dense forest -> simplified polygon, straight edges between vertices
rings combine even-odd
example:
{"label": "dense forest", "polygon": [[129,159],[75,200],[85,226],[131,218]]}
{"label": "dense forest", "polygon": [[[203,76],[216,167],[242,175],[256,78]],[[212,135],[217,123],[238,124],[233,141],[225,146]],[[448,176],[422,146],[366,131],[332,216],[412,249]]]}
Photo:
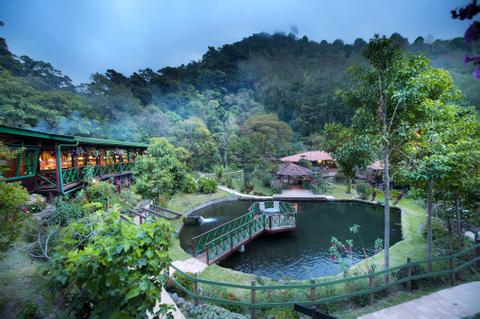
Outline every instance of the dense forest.
{"label": "dense forest", "polygon": [[[336,90],[348,85],[348,66],[366,64],[362,52],[367,43],[362,39],[355,40],[353,44],[346,44],[342,40],[314,42],[306,37],[299,38],[292,34],[274,34],[258,33],[235,43],[216,48],[210,47],[200,60],[176,67],[166,67],[157,71],[147,68],[127,76],[112,69],[92,75],[89,83],[74,85],[71,79],[49,63],[32,59],[27,56],[17,56],[9,50],[5,39],[0,38],[0,124],[58,133],[141,141],[153,136],[164,136],[178,146],[184,146],[195,160],[190,163],[196,169],[209,169],[213,163],[244,165],[267,153],[278,156],[294,151],[321,146],[320,132],[326,123],[335,122],[349,124],[354,111],[337,97]],[[432,66],[447,69],[464,96],[460,104],[476,106],[480,110],[480,93],[477,82],[472,79],[470,66],[463,63],[464,54],[479,49],[459,38],[448,40],[438,40],[428,43],[420,36],[412,43],[395,32],[390,39],[408,53],[422,53],[431,60]]]}

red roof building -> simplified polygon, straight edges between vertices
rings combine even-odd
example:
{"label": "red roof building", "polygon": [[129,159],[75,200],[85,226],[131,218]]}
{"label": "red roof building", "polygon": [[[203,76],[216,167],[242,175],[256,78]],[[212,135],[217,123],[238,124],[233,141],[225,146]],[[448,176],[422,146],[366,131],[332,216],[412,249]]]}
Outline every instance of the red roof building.
{"label": "red roof building", "polygon": [[334,159],[328,152],[320,151],[309,151],[301,153],[300,153],[281,158],[280,159],[281,161],[286,162],[290,162],[297,163],[302,159],[304,159],[311,162],[326,161],[334,161]]}

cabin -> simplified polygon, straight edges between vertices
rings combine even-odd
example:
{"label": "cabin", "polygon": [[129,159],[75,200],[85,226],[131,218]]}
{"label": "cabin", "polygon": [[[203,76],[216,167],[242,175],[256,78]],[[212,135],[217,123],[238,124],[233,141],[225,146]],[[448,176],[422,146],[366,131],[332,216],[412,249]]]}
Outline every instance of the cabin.
{"label": "cabin", "polygon": [[284,163],[302,164],[302,161],[308,161],[311,165],[311,169],[318,173],[323,177],[328,177],[335,176],[338,170],[335,160],[328,152],[322,151],[309,151],[300,153],[280,158],[280,161]]}
{"label": "cabin", "polygon": [[281,164],[276,174],[283,187],[291,187],[296,188],[293,186],[305,186],[305,184],[310,184],[312,180],[313,174],[311,170],[293,163],[286,162]]}
{"label": "cabin", "polygon": [[99,180],[110,180],[117,185],[128,184],[132,181],[132,169],[137,155],[146,150],[147,144],[141,143],[45,133],[0,125],[0,142],[12,149],[18,150],[17,156],[6,161],[7,170],[3,177],[8,182],[20,182],[31,192],[42,193],[48,195],[67,194],[84,187],[84,177],[88,175]]}

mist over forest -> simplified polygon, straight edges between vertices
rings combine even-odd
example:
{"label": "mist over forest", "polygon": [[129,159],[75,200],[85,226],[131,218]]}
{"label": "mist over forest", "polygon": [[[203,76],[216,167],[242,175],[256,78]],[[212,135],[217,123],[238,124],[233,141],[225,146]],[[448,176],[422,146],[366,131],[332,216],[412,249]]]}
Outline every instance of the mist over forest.
{"label": "mist over forest", "polygon": [[[333,43],[312,41],[305,36],[300,38],[291,33],[259,33],[219,48],[209,47],[201,59],[178,67],[166,67],[159,70],[142,69],[128,76],[109,68],[105,73],[92,73],[90,82],[75,86],[69,77],[47,62],[33,60],[27,56],[17,56],[9,50],[6,39],[0,37],[0,124],[63,134],[102,137],[122,140],[145,141],[154,136],[167,137],[174,145],[185,147],[196,160],[191,164],[197,169],[208,169],[214,163],[242,165],[256,157],[268,154],[282,156],[295,151],[321,147],[320,132],[326,123],[335,122],[349,125],[354,112],[337,97],[336,90],[350,86],[347,68],[353,65],[361,65],[365,63],[362,53],[368,39],[358,39],[348,45],[338,38]],[[472,67],[463,63],[464,55],[478,49],[478,44],[466,44],[462,38],[447,40],[436,40],[430,43],[419,37],[411,41],[396,33],[389,38],[404,50],[404,54],[423,54],[431,60],[432,66],[447,69],[464,96],[460,104],[467,106],[473,105],[480,111],[480,91],[476,82],[471,79]]]}

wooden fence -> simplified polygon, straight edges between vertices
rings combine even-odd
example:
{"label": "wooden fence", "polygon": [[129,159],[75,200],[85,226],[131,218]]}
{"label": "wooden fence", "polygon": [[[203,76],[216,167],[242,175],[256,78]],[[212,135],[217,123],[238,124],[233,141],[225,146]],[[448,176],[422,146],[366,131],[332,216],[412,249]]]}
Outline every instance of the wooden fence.
{"label": "wooden fence", "polygon": [[[251,309],[253,319],[255,316],[255,309],[285,306],[291,306],[298,304],[309,306],[353,298],[364,297],[370,304],[374,302],[377,294],[388,289],[402,285],[405,290],[410,291],[413,284],[419,281],[431,278],[446,279],[453,285],[457,280],[459,273],[469,268],[475,268],[480,269],[480,242],[477,238],[476,244],[452,255],[435,257],[431,260],[412,261],[408,258],[406,264],[384,270],[377,271],[371,266],[367,275],[347,276],[341,279],[331,280],[313,279],[305,281],[271,285],[263,285],[256,281],[251,281],[250,285],[239,283],[223,282],[204,279],[183,272],[172,264],[171,267],[181,276],[185,277],[182,285],[170,274],[166,276],[170,283],[186,293],[197,304],[201,301],[223,304],[231,304]],[[233,298],[230,292],[234,291],[238,297]],[[186,287],[185,281],[192,283]]]}

